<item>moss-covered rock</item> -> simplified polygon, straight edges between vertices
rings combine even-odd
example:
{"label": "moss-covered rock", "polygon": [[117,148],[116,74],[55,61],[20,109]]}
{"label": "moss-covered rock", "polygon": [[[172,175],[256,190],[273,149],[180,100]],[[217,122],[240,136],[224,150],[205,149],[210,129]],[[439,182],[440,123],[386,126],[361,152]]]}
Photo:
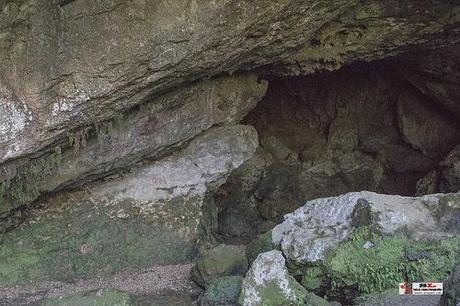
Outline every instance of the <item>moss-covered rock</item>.
{"label": "moss-covered rock", "polygon": [[[174,202],[175,209],[180,209],[184,212],[188,211],[190,220],[184,219],[174,228],[164,221],[157,222],[144,216],[133,216],[121,214],[120,210],[129,208],[127,201],[124,206],[106,207],[88,202],[78,202],[78,204],[61,206],[59,211],[46,211],[29,222],[2,236],[0,247],[0,286],[8,286],[44,280],[68,281],[79,278],[116,273],[124,269],[132,269],[146,267],[153,264],[173,264],[191,260],[196,256],[196,240],[182,233],[187,227],[187,223],[191,224],[199,211],[194,212],[193,199]],[[71,201],[64,204],[73,204]]]}
{"label": "moss-covered rock", "polygon": [[46,300],[41,302],[41,306],[83,306],[81,305],[90,306],[133,306],[137,305],[131,298],[129,294],[125,292],[112,289],[106,289],[102,290],[93,291],[62,297],[50,298]]}
{"label": "moss-covered rock", "polygon": [[285,305],[290,305],[294,306],[301,305],[321,306],[330,305],[327,301],[309,292],[298,283],[293,277],[289,275],[288,271],[285,265],[285,259],[280,251],[275,250],[259,254],[254,262],[243,281],[241,294],[239,299],[239,303],[245,306],[260,305],[272,306]]}
{"label": "moss-covered rock", "polygon": [[240,276],[226,276],[211,281],[208,286],[201,300],[201,305],[205,306],[226,305],[235,305],[237,302],[241,291],[241,287],[243,278]]}
{"label": "moss-covered rock", "polygon": [[[37,203],[38,210],[30,212],[30,216],[26,223],[2,236],[0,246],[0,287],[44,280],[70,281],[75,279],[115,273],[127,269],[138,269],[153,265],[175,264],[194,259],[198,252],[198,246],[204,243],[214,223],[210,219],[216,218],[216,213],[209,204],[207,194],[225,182],[226,177],[253,154],[258,144],[256,132],[252,127],[238,125],[213,128],[194,139],[181,150],[150,164],[134,169],[120,177],[111,179],[83,188],[79,191],[59,194]],[[226,267],[223,272],[231,274],[238,270],[244,272],[247,267],[246,258],[240,253],[235,264],[235,253],[223,250]]]}
{"label": "moss-covered rock", "polygon": [[272,239],[275,244],[280,244],[282,251],[287,258],[299,266],[320,263],[324,261],[328,251],[336,249],[343,242],[349,240],[353,232],[357,228],[365,226],[383,235],[393,236],[404,231],[411,240],[427,239],[436,240],[447,238],[459,233],[458,222],[459,211],[455,209],[459,202],[459,198],[453,195],[428,195],[421,197],[406,197],[386,195],[363,191],[349,193],[336,197],[324,198],[308,201],[305,205],[294,212],[285,216],[284,222],[276,226],[272,231]]}
{"label": "moss-covered rock", "polygon": [[301,267],[293,273],[302,276],[302,285],[306,288],[315,292],[327,292],[328,296],[350,301],[359,295],[375,294],[394,288],[396,284],[406,281],[422,281],[443,282],[453,269],[458,260],[460,252],[460,237],[454,237],[435,242],[423,240],[418,241],[408,238],[404,233],[393,236],[383,236],[374,233],[365,226],[356,230],[348,241],[341,244],[337,249],[330,251],[322,265]]}
{"label": "moss-covered rock", "polygon": [[248,270],[248,262],[243,250],[239,247],[221,244],[205,252],[198,260],[192,271],[193,279],[201,286],[206,287],[214,279],[224,276],[242,276]]}
{"label": "moss-covered rock", "polygon": [[251,263],[256,259],[259,254],[265,252],[273,250],[278,248],[272,241],[272,235],[271,231],[269,231],[261,235],[249,243],[246,248],[246,254],[249,261],[249,263]]}

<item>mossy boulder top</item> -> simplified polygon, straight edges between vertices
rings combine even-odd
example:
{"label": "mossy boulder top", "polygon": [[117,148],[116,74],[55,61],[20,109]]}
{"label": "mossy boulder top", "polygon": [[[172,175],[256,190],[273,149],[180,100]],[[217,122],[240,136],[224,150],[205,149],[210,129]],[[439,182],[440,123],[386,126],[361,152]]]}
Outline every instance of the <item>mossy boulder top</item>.
{"label": "mossy boulder top", "polygon": [[246,272],[248,268],[248,262],[243,249],[237,246],[234,246],[221,244],[205,252],[203,256],[199,258],[192,272],[193,278],[199,285],[205,287],[214,279],[225,276],[243,276]]}
{"label": "mossy boulder top", "polygon": [[383,235],[392,235],[400,232],[404,232],[413,239],[420,239],[437,240],[454,236],[460,232],[460,226],[454,224],[459,216],[460,194],[438,194],[419,197],[408,197],[384,195],[371,192],[352,192],[337,197],[323,198],[309,201],[302,207],[284,217],[284,222],[275,227],[272,231],[272,240],[274,244],[280,246],[284,254],[289,260],[298,264],[302,264],[319,262],[325,259],[327,251],[336,248],[340,243],[349,239],[355,228],[366,226]]}
{"label": "mossy boulder top", "polygon": [[309,292],[298,283],[288,272],[283,255],[280,251],[275,250],[263,253],[257,257],[243,281],[241,294],[239,299],[240,305],[249,306],[265,305],[269,306],[284,305],[306,305],[319,306],[330,305],[327,301]]}

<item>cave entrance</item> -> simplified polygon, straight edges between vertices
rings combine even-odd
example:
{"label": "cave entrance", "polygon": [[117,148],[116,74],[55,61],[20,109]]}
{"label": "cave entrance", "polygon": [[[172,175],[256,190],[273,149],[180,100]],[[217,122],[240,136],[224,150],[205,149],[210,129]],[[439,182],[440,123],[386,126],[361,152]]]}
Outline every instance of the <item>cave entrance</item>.
{"label": "cave entrance", "polygon": [[219,233],[230,242],[252,239],[256,235],[266,231],[279,222],[284,214],[291,212],[311,199],[339,195],[347,192],[367,190],[387,194],[395,194],[407,196],[449,191],[442,188],[442,161],[460,140],[459,120],[431,98],[423,94],[395,69],[395,62],[388,60],[350,66],[335,72],[314,74],[309,76],[293,77],[265,76],[270,84],[265,97],[243,120],[244,124],[254,125],[259,135],[260,147],[254,157],[234,173],[227,182],[214,196],[219,210]]}

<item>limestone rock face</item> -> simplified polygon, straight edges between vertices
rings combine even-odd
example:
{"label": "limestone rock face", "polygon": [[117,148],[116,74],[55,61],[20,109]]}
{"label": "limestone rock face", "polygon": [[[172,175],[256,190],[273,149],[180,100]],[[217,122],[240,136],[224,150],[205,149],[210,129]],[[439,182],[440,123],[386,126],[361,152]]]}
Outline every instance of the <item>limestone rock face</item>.
{"label": "limestone rock face", "polygon": [[2,237],[3,242],[0,248],[1,265],[0,270],[1,286],[9,286],[30,281],[49,280],[69,280],[113,273],[128,269],[136,269],[156,264],[175,264],[193,259],[197,255],[199,245],[210,237],[206,235],[213,224],[212,204],[206,195],[223,183],[230,172],[252,156],[258,145],[257,135],[253,127],[238,125],[213,128],[193,140],[183,149],[152,163],[135,168],[118,178],[114,177],[76,192],[62,193],[39,204],[41,208],[23,225]]}
{"label": "limestone rock face", "polygon": [[366,226],[375,229],[384,235],[393,235],[403,230],[412,238],[416,240],[422,238],[436,240],[445,237],[449,237],[460,232],[458,225],[453,227],[446,224],[450,223],[441,221],[446,218],[455,223],[459,213],[458,208],[460,201],[459,194],[445,195],[429,195],[418,198],[384,195],[368,192],[360,192],[358,193],[350,193],[337,197],[326,198],[309,201],[301,208],[292,213],[285,216],[285,221],[274,228],[272,232],[272,239],[274,244],[280,245],[283,252],[288,259],[298,264],[315,263],[325,259],[327,251],[336,248],[340,243],[349,239],[354,229],[360,226]]}
{"label": "limestone rock face", "polygon": [[87,182],[133,164],[148,156],[152,159],[170,152],[192,138],[215,125],[237,123],[263,97],[267,84],[262,81],[258,84],[256,75],[249,74],[232,77],[224,77],[195,84],[164,95],[151,102],[144,104],[141,108],[126,115],[122,115],[115,121],[82,131],[68,133],[68,141],[46,153],[23,163],[12,163],[9,172],[7,164],[3,169],[2,184],[2,200],[0,204],[0,213],[31,202],[43,194]]}
{"label": "limestone rock face", "polygon": [[110,118],[162,92],[184,83],[242,69],[249,69],[272,63],[292,62],[290,56],[297,53],[301,57],[293,62],[305,63],[307,72],[312,68],[327,68],[358,60],[370,60],[397,54],[411,47],[429,47],[449,45],[458,41],[458,6],[453,1],[412,1],[401,3],[381,1],[370,1],[364,5],[359,1],[308,1],[292,0],[255,2],[251,1],[207,2],[176,1],[172,4],[164,1],[146,0],[130,2],[105,0],[96,2],[88,0],[53,2],[45,0],[23,0],[19,1],[1,1],[0,6],[1,22],[0,59],[3,64],[0,71],[1,135],[0,162],[38,151],[64,137],[67,132]]}

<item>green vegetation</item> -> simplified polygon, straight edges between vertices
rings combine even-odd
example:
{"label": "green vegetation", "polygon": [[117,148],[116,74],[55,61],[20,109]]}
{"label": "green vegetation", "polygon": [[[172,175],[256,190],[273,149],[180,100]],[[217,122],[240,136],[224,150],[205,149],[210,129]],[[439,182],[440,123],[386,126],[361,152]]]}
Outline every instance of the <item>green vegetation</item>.
{"label": "green vegetation", "polygon": [[259,254],[265,252],[270,251],[275,249],[279,249],[279,247],[275,245],[272,241],[272,233],[273,232],[269,231],[259,236],[246,246],[246,254],[250,263],[251,263],[256,259]]}
{"label": "green vegetation", "polygon": [[[372,232],[365,226],[356,230],[351,239],[337,248],[324,263],[327,271],[328,276],[331,280],[332,290],[339,290],[356,284],[360,293],[365,294],[380,292],[394,287],[397,283],[402,282],[406,279],[413,281],[421,280],[426,281],[443,281],[453,268],[457,260],[460,249],[460,237],[442,240],[436,243],[424,241],[415,241],[402,234],[391,237],[382,237]],[[306,274],[307,284],[316,284],[313,276]],[[364,244],[369,241],[375,245],[369,248],[363,248]]]}
{"label": "green vegetation", "polygon": [[236,247],[221,244],[215,247],[199,258],[193,269],[192,274],[194,280],[203,287],[206,287],[213,280],[225,276],[233,276],[244,275],[248,268],[248,265],[246,257],[241,250]]}
{"label": "green vegetation", "polygon": [[242,277],[240,276],[229,276],[223,277],[211,281],[205,293],[204,298],[209,304],[216,305],[221,305],[234,304],[237,302],[239,295],[241,291]]}
{"label": "green vegetation", "polygon": [[14,230],[3,235],[0,244],[0,286],[11,286],[44,280],[51,280],[70,281],[75,279],[115,273],[131,268],[142,268],[154,264],[174,264],[190,260],[195,256],[195,246],[172,230],[158,223],[152,224],[141,217],[121,219],[109,217],[103,206],[95,207],[88,203],[79,203],[76,207],[72,207],[59,212],[55,215],[49,212],[39,220],[22,225]]}
{"label": "green vegetation", "polygon": [[324,272],[323,268],[319,266],[313,266],[315,267],[311,267],[304,269],[301,282],[302,286],[311,291],[313,291],[318,290],[321,286],[323,282],[323,278]]}
{"label": "green vegetation", "polygon": [[60,147],[56,147],[52,153],[34,160],[22,167],[18,169],[18,173],[12,181],[11,181],[9,189],[4,191],[6,196],[12,201],[13,207],[17,207],[23,204],[28,203],[36,199],[41,193],[40,187],[48,181],[50,176],[55,174],[62,162],[62,153]]}

